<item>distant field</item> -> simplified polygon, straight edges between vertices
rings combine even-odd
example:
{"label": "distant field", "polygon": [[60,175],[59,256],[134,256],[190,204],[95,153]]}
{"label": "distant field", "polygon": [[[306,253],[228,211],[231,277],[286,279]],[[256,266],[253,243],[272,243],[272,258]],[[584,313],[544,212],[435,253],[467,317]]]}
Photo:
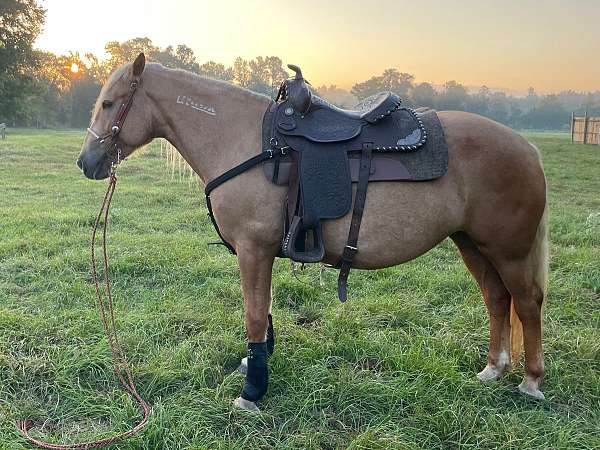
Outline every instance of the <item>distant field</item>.
{"label": "distant field", "polygon": [[[200,185],[173,181],[156,149],[123,164],[113,206],[109,248],[121,336],[143,395],[155,408],[147,431],[117,448],[130,450],[149,449],[301,448],[322,449],[444,449],[449,448],[600,449],[600,146],[570,145],[568,134],[527,134],[542,150],[549,185],[551,248],[549,296],[545,310],[546,402],[535,402],[516,393],[523,367],[499,382],[483,386],[474,375],[485,366],[488,328],[485,308],[477,288],[449,240],[416,261],[395,268],[369,272],[353,271],[350,281],[350,301],[341,305],[336,297],[336,272],[326,272],[326,286],[320,288],[318,266],[293,277],[287,261],[278,261],[274,277],[274,313],[278,343],[270,364],[270,389],[257,416],[232,410],[232,400],[238,395],[244,379],[235,370],[246,349],[237,263],[223,248],[206,245],[216,238],[207,216]],[[54,440],[94,439],[113,429],[124,430],[139,417],[137,410],[116,383],[96,307],[89,271],[89,233],[106,185],[85,179],[74,165],[83,136],[81,131],[15,131],[0,143],[0,449],[24,449],[13,425],[14,419],[27,417],[42,421],[49,417],[44,430]]]}

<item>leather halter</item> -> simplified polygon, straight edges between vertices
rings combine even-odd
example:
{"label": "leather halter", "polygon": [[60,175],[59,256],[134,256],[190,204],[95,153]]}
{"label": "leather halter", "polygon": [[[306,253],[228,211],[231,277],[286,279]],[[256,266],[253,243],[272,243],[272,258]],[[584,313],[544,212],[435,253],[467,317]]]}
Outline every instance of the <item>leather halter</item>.
{"label": "leather halter", "polygon": [[137,91],[140,81],[140,80],[136,78],[131,81],[127,98],[122,102],[113,122],[110,128],[110,131],[103,135],[101,135],[94,130],[92,125],[86,130],[95,137],[95,141],[98,142],[101,148],[105,148],[107,156],[112,160],[113,167],[119,164],[124,158],[122,158],[122,150],[119,136],[125,121],[131,108],[135,94]]}

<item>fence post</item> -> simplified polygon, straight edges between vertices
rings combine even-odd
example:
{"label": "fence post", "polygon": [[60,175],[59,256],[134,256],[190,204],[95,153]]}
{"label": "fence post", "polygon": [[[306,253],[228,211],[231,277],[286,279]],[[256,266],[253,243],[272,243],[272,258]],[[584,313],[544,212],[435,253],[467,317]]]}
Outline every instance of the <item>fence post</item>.
{"label": "fence post", "polygon": [[583,144],[587,144],[588,142],[588,132],[589,120],[588,111],[586,108],[585,117],[584,127],[583,140]]}
{"label": "fence post", "polygon": [[574,137],[575,119],[575,114],[576,113],[572,112],[571,119],[571,125],[570,129],[571,133],[571,142],[574,143]]}

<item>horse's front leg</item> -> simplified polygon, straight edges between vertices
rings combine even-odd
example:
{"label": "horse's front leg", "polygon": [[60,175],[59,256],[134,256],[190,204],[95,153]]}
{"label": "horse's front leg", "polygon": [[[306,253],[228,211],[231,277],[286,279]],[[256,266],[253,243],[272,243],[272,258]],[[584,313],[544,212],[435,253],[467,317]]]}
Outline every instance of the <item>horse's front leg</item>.
{"label": "horse's front leg", "polygon": [[241,408],[252,411],[258,411],[257,403],[266,393],[268,385],[268,372],[267,359],[272,350],[273,340],[271,338],[267,343],[267,334],[272,335],[271,322],[269,317],[271,304],[271,279],[274,260],[273,256],[254,246],[238,248],[238,256],[244,301],[245,315],[245,323],[248,341],[248,352],[246,362],[246,380],[239,398],[235,400],[234,404]]}

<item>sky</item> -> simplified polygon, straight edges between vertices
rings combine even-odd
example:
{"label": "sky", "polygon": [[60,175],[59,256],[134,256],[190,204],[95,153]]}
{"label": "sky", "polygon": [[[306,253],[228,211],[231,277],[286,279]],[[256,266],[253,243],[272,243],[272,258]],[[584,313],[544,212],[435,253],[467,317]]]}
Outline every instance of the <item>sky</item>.
{"label": "sky", "polygon": [[229,66],[238,55],[248,60],[258,56],[279,56],[285,62],[299,65],[313,85],[336,85],[347,89],[357,82],[363,81],[390,68],[414,74],[417,82],[426,81],[439,85],[449,80],[455,80],[472,87],[484,85],[513,92],[523,92],[531,85],[539,92],[555,92],[567,89],[582,91],[600,90],[600,0],[359,0],[66,0],[39,0],[48,11],[45,30],[36,43],[38,48],[65,55],[68,51],[91,52],[103,56],[105,43],[112,40],[121,41],[136,37],[148,37],[159,47],[184,43],[193,49],[200,64],[211,59]]}

